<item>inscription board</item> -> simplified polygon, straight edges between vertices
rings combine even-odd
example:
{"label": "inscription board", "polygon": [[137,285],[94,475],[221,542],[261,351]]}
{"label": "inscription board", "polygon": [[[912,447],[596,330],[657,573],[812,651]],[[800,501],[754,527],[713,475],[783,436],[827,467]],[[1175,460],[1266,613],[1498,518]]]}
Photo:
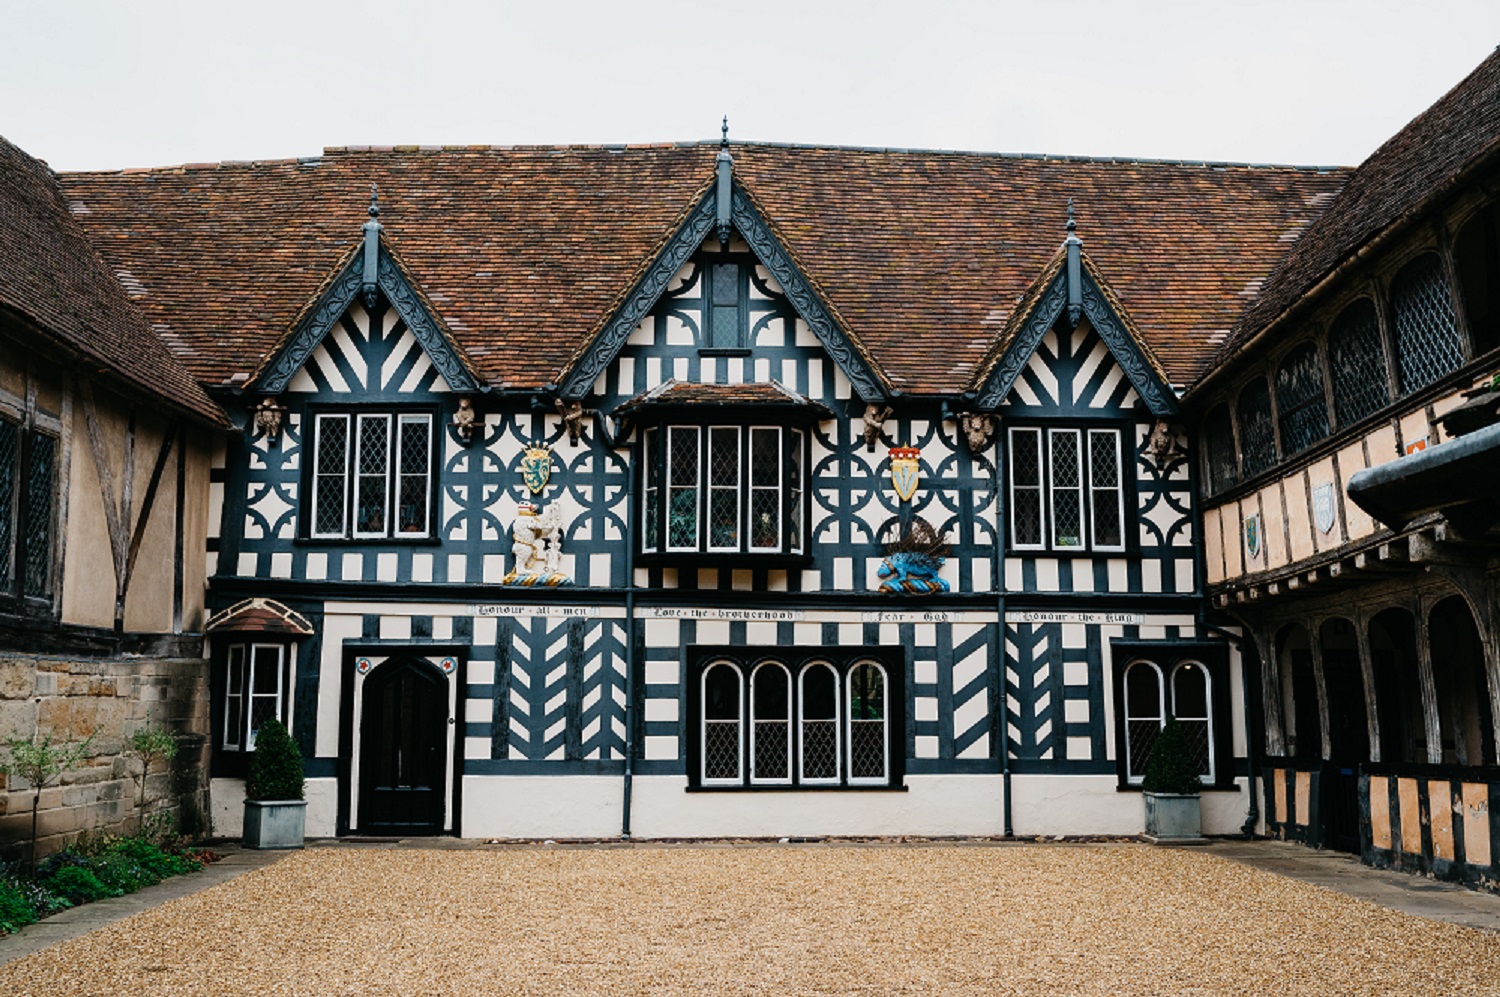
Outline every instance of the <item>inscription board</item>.
{"label": "inscription board", "polygon": [[566,618],[574,617],[587,618],[601,616],[600,608],[593,606],[530,605],[526,604],[477,604],[469,607],[471,617]]}
{"label": "inscription board", "polygon": [[1144,614],[1140,613],[1070,612],[1060,611],[1017,611],[1005,613],[1005,622],[1011,623],[1047,624],[1052,623],[1068,623],[1098,625],[1142,625],[1146,622]]}

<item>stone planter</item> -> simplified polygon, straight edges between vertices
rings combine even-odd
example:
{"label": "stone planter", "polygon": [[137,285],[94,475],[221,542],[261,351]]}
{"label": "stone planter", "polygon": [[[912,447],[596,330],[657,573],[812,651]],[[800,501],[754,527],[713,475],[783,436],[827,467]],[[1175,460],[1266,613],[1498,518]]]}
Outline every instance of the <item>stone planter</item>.
{"label": "stone planter", "polygon": [[1198,794],[1171,794],[1143,792],[1145,819],[1145,838],[1154,843],[1169,844],[1205,843],[1201,830],[1201,817],[1200,798]]}
{"label": "stone planter", "polygon": [[301,800],[269,801],[258,801],[246,800],[244,806],[243,843],[247,848],[262,849],[298,849],[303,847],[306,809],[307,803]]}

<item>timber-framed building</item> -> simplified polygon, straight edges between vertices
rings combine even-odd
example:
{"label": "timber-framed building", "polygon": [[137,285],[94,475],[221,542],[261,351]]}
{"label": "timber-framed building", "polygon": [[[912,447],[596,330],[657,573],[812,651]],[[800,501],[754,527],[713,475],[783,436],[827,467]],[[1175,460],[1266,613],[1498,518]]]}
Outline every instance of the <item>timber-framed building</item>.
{"label": "timber-framed building", "polygon": [[[153,331],[233,424],[213,452],[205,537],[216,829],[237,830],[244,760],[264,717],[288,721],[308,760],[310,834],[459,834],[472,837],[1135,833],[1144,761],[1168,716],[1188,727],[1200,759],[1207,833],[1262,829],[1365,852],[1369,858],[1487,874],[1499,696],[1487,396],[1461,397],[1498,367],[1500,296],[1494,181],[1500,137],[1500,57],[1493,57],[1357,170],[739,144],[610,147],[341,148],[307,159],[58,176],[68,207]],[[1458,837],[1393,831],[1483,801]],[[1442,503],[1412,498],[1441,479]]]}

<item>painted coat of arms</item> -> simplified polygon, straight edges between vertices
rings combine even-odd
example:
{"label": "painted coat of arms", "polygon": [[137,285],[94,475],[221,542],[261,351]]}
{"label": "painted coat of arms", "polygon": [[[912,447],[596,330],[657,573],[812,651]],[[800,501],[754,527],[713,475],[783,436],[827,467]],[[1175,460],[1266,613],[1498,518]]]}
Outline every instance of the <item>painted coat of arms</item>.
{"label": "painted coat of arms", "polygon": [[1312,492],[1312,506],[1315,525],[1319,531],[1326,534],[1331,532],[1335,523],[1335,505],[1334,486],[1330,481],[1316,486]]}
{"label": "painted coat of arms", "polygon": [[891,469],[891,478],[892,486],[902,502],[910,500],[918,487],[920,471],[920,449],[913,447],[894,447],[889,450]]}
{"label": "painted coat of arms", "polygon": [[551,460],[551,449],[543,446],[536,446],[525,449],[521,462],[521,469],[524,482],[533,494],[538,494],[544,489],[550,476]]}
{"label": "painted coat of arms", "polygon": [[1246,517],[1244,521],[1244,534],[1247,553],[1250,559],[1259,559],[1262,549],[1262,518],[1259,512]]}

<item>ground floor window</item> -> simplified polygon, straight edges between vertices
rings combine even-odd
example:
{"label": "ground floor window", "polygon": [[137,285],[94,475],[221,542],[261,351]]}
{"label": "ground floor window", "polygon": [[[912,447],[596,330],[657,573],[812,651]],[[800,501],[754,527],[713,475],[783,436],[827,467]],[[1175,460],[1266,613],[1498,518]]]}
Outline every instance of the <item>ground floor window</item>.
{"label": "ground floor window", "polygon": [[705,648],[690,648],[689,689],[689,747],[690,783],[700,788],[811,788],[899,785],[902,771],[900,746],[904,743],[900,704],[904,702],[904,657],[898,648]]}
{"label": "ground floor window", "polygon": [[285,642],[231,642],[225,647],[218,699],[218,749],[227,752],[253,752],[257,733],[266,721],[273,719],[286,723],[288,719],[289,647]]}
{"label": "ground floor window", "polygon": [[1227,654],[1222,645],[1126,645],[1117,643],[1112,646],[1115,662],[1115,708],[1118,775],[1122,785],[1137,786],[1142,782],[1156,739],[1169,718],[1175,718],[1185,730],[1198,759],[1200,776],[1206,787],[1232,781],[1228,717]]}

